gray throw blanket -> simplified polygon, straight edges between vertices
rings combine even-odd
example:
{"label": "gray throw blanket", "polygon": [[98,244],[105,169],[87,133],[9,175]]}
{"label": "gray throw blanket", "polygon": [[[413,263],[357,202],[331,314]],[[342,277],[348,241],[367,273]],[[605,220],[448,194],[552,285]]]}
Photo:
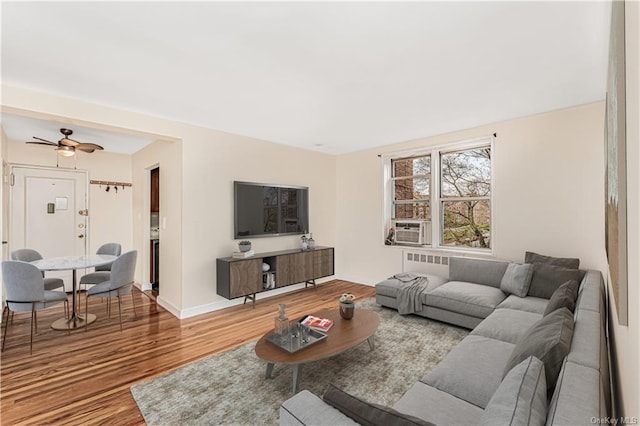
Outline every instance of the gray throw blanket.
{"label": "gray throw blanket", "polygon": [[422,310],[422,302],[420,296],[426,289],[428,284],[428,280],[427,277],[409,273],[401,273],[393,276],[389,279],[396,279],[402,283],[397,295],[398,310],[399,314],[404,315],[414,313]]}

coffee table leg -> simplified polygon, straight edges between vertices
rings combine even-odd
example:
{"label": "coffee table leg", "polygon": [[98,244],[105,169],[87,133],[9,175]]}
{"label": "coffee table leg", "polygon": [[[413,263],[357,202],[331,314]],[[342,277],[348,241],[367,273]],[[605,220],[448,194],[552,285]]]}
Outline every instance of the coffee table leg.
{"label": "coffee table leg", "polygon": [[297,393],[298,389],[299,380],[300,378],[303,365],[301,362],[300,364],[296,364],[294,367],[293,374],[293,394]]}
{"label": "coffee table leg", "polygon": [[266,377],[267,379],[271,378],[272,372],[274,367],[274,363],[267,363],[266,373]]}
{"label": "coffee table leg", "polygon": [[374,337],[372,334],[367,340],[368,343],[371,351],[373,351],[375,348],[375,344]]}

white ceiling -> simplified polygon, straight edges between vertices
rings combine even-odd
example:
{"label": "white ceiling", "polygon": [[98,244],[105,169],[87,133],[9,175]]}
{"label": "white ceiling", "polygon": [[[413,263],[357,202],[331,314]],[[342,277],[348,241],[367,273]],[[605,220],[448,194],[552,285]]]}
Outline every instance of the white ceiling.
{"label": "white ceiling", "polygon": [[[2,2],[2,83],[56,94],[230,132],[334,154],[349,152],[605,99],[610,2],[469,2],[252,2]],[[3,126],[8,130],[12,122],[3,118]],[[19,138],[30,138],[36,130]]]}

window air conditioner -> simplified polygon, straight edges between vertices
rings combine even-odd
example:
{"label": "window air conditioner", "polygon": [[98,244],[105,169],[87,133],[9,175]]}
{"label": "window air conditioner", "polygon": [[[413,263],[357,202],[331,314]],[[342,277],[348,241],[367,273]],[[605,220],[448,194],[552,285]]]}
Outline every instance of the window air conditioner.
{"label": "window air conditioner", "polygon": [[417,220],[403,219],[405,220],[392,220],[391,223],[395,230],[394,237],[394,242],[397,244],[424,245],[431,245],[431,221]]}

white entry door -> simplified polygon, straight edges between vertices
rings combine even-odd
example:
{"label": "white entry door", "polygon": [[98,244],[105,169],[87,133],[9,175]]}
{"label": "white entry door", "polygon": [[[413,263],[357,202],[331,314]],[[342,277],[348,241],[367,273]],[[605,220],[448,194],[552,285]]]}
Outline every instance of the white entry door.
{"label": "white entry door", "polygon": [[[11,251],[22,248],[35,249],[45,257],[86,254],[88,230],[87,210],[88,176],[86,171],[66,170],[20,166],[12,166],[11,183],[11,203],[9,244]],[[47,272],[47,277],[59,277],[65,279],[65,289],[71,291],[71,272]]]}

